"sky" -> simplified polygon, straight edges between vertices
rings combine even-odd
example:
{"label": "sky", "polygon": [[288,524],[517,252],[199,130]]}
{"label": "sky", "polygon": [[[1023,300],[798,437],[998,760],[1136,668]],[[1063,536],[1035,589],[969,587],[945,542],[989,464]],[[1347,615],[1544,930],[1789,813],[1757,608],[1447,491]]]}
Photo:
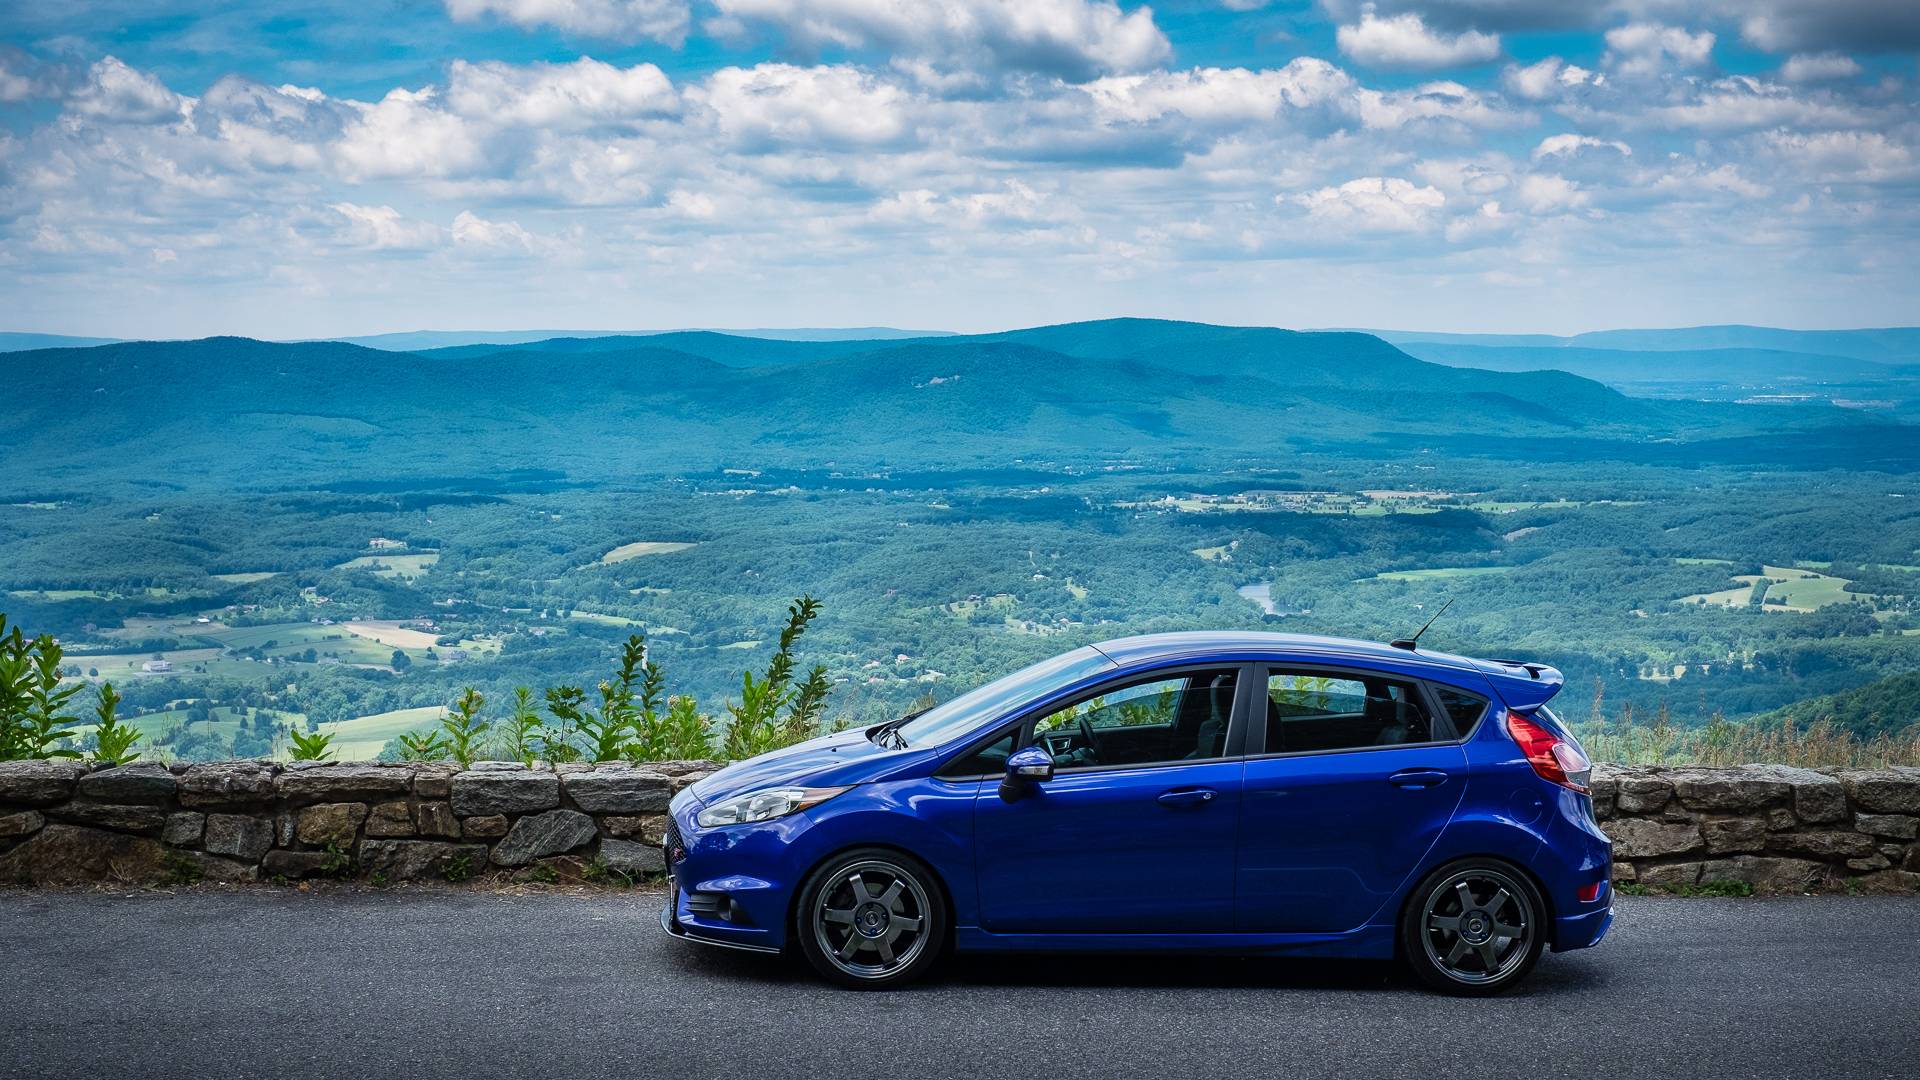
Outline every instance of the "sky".
{"label": "sky", "polygon": [[1920,1],[1883,0],[1001,0],[67,0],[0,4],[0,329],[124,337],[316,337],[427,329],[871,326],[977,331],[1127,314],[1283,326],[1551,332],[1738,322],[1810,328],[1920,324]]}

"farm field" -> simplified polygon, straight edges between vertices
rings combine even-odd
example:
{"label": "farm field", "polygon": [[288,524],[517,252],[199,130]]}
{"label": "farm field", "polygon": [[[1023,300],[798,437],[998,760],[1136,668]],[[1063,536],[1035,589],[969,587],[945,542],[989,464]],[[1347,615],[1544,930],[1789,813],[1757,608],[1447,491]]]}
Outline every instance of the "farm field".
{"label": "farm field", "polygon": [[625,544],[614,548],[601,557],[599,562],[604,565],[614,564],[645,556],[668,554],[693,548],[696,544],[680,542],[649,542],[644,541]]}
{"label": "farm field", "polygon": [[381,621],[349,621],[338,625],[350,633],[390,648],[425,651],[436,643],[437,635],[431,632],[409,627],[401,620],[385,620]]}
{"label": "farm field", "polygon": [[366,570],[378,577],[410,582],[424,576],[440,559],[440,552],[413,554],[381,555],[360,556],[340,564],[335,568],[345,570]]}
{"label": "farm field", "polygon": [[334,735],[330,747],[336,760],[346,761],[375,759],[389,741],[401,735],[436,723],[446,711],[442,706],[426,706],[375,714],[338,722],[324,722],[318,725],[318,733]]}
{"label": "farm field", "polygon": [[1384,572],[1375,575],[1371,580],[1412,582],[1442,580],[1508,573],[1514,568],[1506,566],[1435,568]]}
{"label": "farm field", "polygon": [[[1734,575],[1732,580],[1743,583],[1737,587],[1682,597],[1678,603],[1735,608],[1753,607],[1754,586],[1764,580],[1768,583],[1760,605],[1768,610],[1783,610],[1803,613],[1812,612],[1831,605],[1856,602],[1873,602],[1871,594],[1848,592],[1846,579],[1803,568],[1763,565],[1760,575]],[[1730,565],[1721,560],[1683,559],[1675,561],[1685,565]]]}

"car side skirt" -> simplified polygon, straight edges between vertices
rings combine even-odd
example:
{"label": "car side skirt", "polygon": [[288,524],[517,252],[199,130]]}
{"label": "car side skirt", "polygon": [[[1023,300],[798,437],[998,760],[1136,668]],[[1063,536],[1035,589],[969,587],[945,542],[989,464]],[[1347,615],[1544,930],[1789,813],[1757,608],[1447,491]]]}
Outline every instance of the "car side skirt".
{"label": "car side skirt", "polygon": [[958,927],[955,932],[955,949],[964,952],[1085,952],[1128,953],[1173,951],[1212,955],[1339,957],[1365,959],[1390,959],[1394,954],[1394,926],[1368,926],[1340,934],[1258,934],[1234,933],[1176,934],[1058,934],[994,933],[975,927]]}

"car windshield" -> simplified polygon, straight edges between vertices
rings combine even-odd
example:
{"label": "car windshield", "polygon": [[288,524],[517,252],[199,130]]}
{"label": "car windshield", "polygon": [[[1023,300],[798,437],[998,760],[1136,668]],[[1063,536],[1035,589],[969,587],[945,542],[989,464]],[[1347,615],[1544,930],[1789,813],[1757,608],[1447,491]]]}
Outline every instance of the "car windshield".
{"label": "car windshield", "polygon": [[970,691],[914,717],[895,730],[907,746],[936,746],[968,733],[984,721],[1013,706],[1042,697],[1095,674],[1116,667],[1110,659],[1093,647],[1084,647],[1028,667]]}

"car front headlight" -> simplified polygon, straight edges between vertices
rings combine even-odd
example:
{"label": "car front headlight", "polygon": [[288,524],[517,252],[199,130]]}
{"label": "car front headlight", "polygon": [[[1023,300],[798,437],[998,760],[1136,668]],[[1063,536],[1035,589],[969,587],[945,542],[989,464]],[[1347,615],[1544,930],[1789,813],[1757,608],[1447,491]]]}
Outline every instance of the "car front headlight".
{"label": "car front headlight", "polygon": [[723,800],[701,810],[696,817],[697,824],[704,828],[768,821],[815,806],[847,790],[845,786],[812,788],[800,787],[782,787],[751,792]]}

